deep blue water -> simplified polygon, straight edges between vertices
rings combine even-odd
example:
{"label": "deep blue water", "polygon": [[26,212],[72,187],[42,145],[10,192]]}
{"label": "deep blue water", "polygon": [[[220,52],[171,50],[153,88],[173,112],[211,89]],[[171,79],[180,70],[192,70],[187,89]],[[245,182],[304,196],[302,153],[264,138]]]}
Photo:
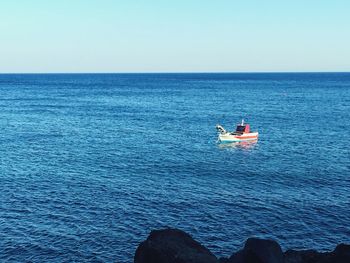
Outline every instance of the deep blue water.
{"label": "deep blue water", "polygon": [[[350,242],[350,73],[327,74],[129,74],[37,75],[0,75],[0,261],[19,262],[90,262],[132,262],[135,249],[152,229],[170,226],[185,230],[219,256],[227,256],[241,247],[245,239],[252,236],[266,237],[278,240],[284,248],[332,250],[338,242]],[[243,117],[261,134],[257,144],[220,146],[216,143],[217,136],[215,126],[219,123],[230,129]]]}

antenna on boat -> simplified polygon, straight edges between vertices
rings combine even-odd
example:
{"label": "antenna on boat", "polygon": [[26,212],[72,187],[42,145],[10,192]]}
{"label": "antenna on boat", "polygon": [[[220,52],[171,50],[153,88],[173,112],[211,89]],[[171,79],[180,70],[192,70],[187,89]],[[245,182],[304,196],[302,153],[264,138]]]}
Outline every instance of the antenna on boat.
{"label": "antenna on boat", "polygon": [[241,126],[244,126],[244,119],[242,119]]}

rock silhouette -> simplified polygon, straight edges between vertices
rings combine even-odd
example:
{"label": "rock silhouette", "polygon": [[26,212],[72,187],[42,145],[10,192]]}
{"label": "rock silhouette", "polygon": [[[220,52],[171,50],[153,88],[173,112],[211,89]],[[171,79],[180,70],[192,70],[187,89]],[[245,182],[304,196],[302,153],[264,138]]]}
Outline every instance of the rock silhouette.
{"label": "rock silhouette", "polygon": [[329,252],[321,253],[314,250],[305,250],[301,251],[291,250],[287,250],[284,254],[284,263],[350,263],[350,245],[341,244],[336,247],[335,251]]}
{"label": "rock silhouette", "polygon": [[278,243],[272,240],[268,240],[255,238],[249,238],[246,242],[244,248],[240,251],[232,255],[227,262],[230,263],[283,263],[283,253],[281,248]]}
{"label": "rock silhouette", "polygon": [[137,249],[135,254],[134,261],[136,263],[218,263],[217,258],[206,248],[196,241],[188,234],[180,230],[174,229],[166,229],[164,230],[152,231],[147,240],[141,243]]}
{"label": "rock silhouette", "polygon": [[151,232],[147,239],[140,244],[135,252],[134,263],[350,263],[350,245],[342,244],[338,245],[333,252],[318,252],[315,250],[288,250],[283,253],[282,249],[276,241],[256,238],[250,238],[246,241],[243,249],[235,253],[233,253],[231,257],[218,259],[205,247],[195,240],[188,234],[180,230],[168,228],[170,229],[156,230]]}

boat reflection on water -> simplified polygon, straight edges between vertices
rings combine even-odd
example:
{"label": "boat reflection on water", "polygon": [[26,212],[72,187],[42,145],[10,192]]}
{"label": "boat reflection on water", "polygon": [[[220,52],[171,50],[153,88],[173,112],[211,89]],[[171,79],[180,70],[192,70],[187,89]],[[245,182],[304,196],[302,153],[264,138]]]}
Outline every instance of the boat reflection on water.
{"label": "boat reflection on water", "polygon": [[222,149],[229,148],[233,148],[245,150],[250,150],[254,148],[257,144],[257,141],[259,140],[255,140],[251,141],[236,142],[226,143],[222,143],[222,142],[218,144],[218,147]]}

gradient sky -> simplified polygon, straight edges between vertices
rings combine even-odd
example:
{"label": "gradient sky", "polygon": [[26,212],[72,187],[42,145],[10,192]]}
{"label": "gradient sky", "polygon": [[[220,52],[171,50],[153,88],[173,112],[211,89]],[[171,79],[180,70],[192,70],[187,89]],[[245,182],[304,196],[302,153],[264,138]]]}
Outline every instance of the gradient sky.
{"label": "gradient sky", "polygon": [[169,1],[135,0],[70,0],[50,1],[28,0],[0,1],[0,73],[20,72],[217,72],[278,71],[350,71],[350,1],[346,0],[186,0]]}

